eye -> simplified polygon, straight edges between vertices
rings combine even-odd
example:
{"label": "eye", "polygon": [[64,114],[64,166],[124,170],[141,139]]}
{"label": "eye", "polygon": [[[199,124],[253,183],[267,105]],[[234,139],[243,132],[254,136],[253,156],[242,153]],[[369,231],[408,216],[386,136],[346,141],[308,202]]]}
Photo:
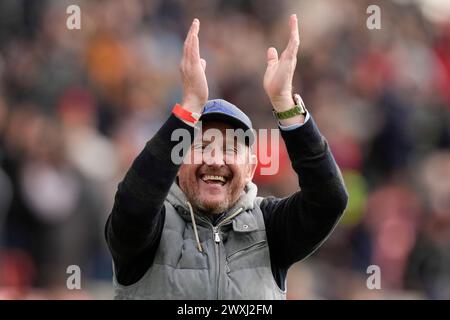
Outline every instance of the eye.
{"label": "eye", "polygon": [[206,145],[204,144],[195,144],[193,147],[194,150],[204,150],[206,147]]}
{"label": "eye", "polygon": [[227,147],[226,149],[225,147],[225,152],[228,154],[236,154],[237,152],[237,148],[233,147]]}

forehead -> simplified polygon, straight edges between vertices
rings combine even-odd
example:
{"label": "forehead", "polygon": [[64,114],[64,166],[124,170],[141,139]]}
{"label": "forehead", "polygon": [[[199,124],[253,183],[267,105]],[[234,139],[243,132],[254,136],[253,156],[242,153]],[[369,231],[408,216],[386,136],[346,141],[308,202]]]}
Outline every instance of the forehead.
{"label": "forehead", "polygon": [[227,123],[223,122],[212,121],[202,122],[201,134],[197,135],[195,140],[198,141],[211,142],[216,140],[216,136],[220,134],[221,141],[225,142],[229,142],[246,144],[244,136],[237,134],[243,129],[237,129],[233,126]]}

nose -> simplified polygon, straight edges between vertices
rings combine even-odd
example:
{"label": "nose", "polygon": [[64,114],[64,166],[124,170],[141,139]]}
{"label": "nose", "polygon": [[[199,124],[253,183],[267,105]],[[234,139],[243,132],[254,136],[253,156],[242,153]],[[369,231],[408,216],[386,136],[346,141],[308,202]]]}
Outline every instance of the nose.
{"label": "nose", "polygon": [[203,153],[203,162],[208,165],[211,166],[221,166],[225,164],[224,158],[224,154],[220,148],[211,148],[213,149],[206,148],[204,152]]}

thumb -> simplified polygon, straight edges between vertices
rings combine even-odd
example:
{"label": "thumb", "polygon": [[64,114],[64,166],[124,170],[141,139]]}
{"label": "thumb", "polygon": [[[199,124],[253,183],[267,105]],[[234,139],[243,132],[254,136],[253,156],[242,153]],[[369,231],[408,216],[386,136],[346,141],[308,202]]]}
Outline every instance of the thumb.
{"label": "thumb", "polygon": [[268,66],[271,66],[278,62],[278,55],[277,51],[274,47],[270,47],[267,51],[267,60]]}
{"label": "thumb", "polygon": [[206,67],[206,61],[204,59],[200,59],[201,65],[204,71],[205,71]]}

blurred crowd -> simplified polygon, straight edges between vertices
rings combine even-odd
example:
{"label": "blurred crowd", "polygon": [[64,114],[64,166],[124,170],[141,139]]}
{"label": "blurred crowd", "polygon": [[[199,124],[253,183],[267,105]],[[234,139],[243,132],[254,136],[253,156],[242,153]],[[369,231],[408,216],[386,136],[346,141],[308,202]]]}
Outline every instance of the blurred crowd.
{"label": "blurred crowd", "polygon": [[[134,158],[161,125],[182,94],[178,67],[185,35],[194,16],[201,20],[200,41],[201,55],[206,59],[210,98],[223,98],[241,107],[252,119],[256,128],[276,128],[269,102],[262,88],[266,50],[270,45],[283,50],[289,36],[288,19],[290,12],[299,15],[301,43],[294,85],[326,138],[341,169],[350,195],[350,202],[343,219],[323,247],[312,256],[292,267],[288,277],[288,299],[378,299],[389,298],[450,299],[450,16],[447,1],[397,1],[321,0],[317,1],[229,0],[194,1],[182,0],[103,0],[99,1],[1,0],[0,5],[0,299],[49,298],[112,298],[111,261],[103,236],[104,224],[111,209],[116,188]],[[290,166],[285,149],[281,148],[279,173],[273,176],[256,175],[255,180],[261,195],[286,196],[298,188],[297,178]],[[82,270],[82,290],[67,291],[67,268],[77,264]],[[368,30],[366,8],[374,2],[381,8],[381,30]],[[81,30],[68,30],[66,7],[76,3],[81,9]],[[369,265],[378,265],[381,272],[381,290],[369,290],[366,285]]]}

